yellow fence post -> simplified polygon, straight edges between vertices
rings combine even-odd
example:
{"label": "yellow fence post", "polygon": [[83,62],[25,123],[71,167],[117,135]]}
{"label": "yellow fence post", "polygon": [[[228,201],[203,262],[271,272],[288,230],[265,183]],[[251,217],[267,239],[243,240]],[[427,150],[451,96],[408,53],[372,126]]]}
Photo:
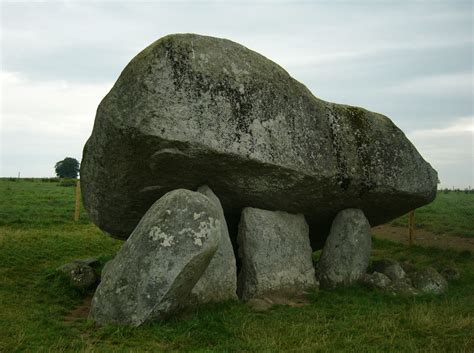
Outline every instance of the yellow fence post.
{"label": "yellow fence post", "polygon": [[81,193],[80,180],[77,180],[76,187],[75,209],[75,211],[74,218],[75,222],[79,221],[80,216],[81,200]]}
{"label": "yellow fence post", "polygon": [[413,209],[409,214],[408,230],[409,244],[410,246],[413,245],[414,235],[414,228],[415,212]]}

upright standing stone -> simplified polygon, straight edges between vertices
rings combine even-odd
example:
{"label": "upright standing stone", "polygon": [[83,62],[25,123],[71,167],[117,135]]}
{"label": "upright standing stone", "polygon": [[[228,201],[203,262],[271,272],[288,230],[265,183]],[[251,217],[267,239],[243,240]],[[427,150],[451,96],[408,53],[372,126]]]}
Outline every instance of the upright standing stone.
{"label": "upright standing stone", "polygon": [[206,269],[219,244],[221,229],[218,210],[211,201],[200,193],[179,189],[168,193],[152,205],[112,262],[107,264],[100,284],[93,298],[90,317],[100,324],[114,323],[138,326],[146,322],[164,318],[172,313],[187,300],[192,289]]}
{"label": "upright standing stone", "polygon": [[238,288],[240,296],[245,300],[256,297],[275,294],[300,292],[317,285],[314,269],[312,263],[312,251],[310,246],[308,226],[303,215],[293,215],[285,212],[275,211],[276,212],[247,207],[242,211],[238,234],[239,254],[242,260],[242,267],[238,279]]}
{"label": "upright standing stone", "polygon": [[369,263],[371,248],[371,243],[370,226],[362,211],[358,209],[346,209],[338,213],[332,224],[330,232],[323,249],[320,260],[318,264],[318,278],[322,288],[331,288],[339,286],[347,286],[352,284],[361,279],[365,273]]}
{"label": "upright standing stone", "polygon": [[214,204],[218,210],[219,214],[219,219],[221,227],[221,233],[219,246],[208,267],[193,289],[191,294],[193,299],[200,303],[223,301],[233,299],[237,299],[237,274],[236,261],[226,222],[221,204],[218,198],[208,186],[205,185],[198,188],[198,192],[209,198]]}

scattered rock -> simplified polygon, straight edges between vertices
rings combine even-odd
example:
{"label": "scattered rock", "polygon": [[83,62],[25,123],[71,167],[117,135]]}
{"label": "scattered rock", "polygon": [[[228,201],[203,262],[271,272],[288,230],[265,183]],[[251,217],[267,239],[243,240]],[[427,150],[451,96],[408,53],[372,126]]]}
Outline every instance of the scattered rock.
{"label": "scattered rock", "polygon": [[375,272],[371,274],[367,274],[361,279],[361,283],[371,288],[378,288],[399,295],[406,295],[410,296],[422,294],[441,294],[447,292],[447,284],[446,277],[455,278],[459,273],[454,269],[450,267],[446,267],[443,271],[443,276],[434,269],[430,267],[421,270],[417,270],[411,262],[405,261],[401,263],[390,259],[384,259],[373,262],[371,267]]}
{"label": "scattered rock", "polygon": [[448,282],[451,281],[456,281],[460,279],[460,274],[458,270],[456,268],[448,266],[448,267],[443,268],[441,272],[440,273]]}
{"label": "scattered rock", "polygon": [[237,274],[236,261],[226,222],[221,204],[217,197],[209,187],[206,185],[199,188],[197,191],[210,199],[214,204],[218,210],[219,214],[219,220],[221,225],[220,240],[219,246],[208,267],[193,289],[191,293],[193,301],[200,303],[214,302],[234,299],[238,299],[237,294]]}
{"label": "scattered rock", "polygon": [[370,288],[377,289],[396,295],[412,296],[420,294],[412,285],[411,280],[407,277],[391,279],[385,274],[377,272],[373,272],[372,274],[366,274],[361,278],[360,283]]}
{"label": "scattered rock", "polygon": [[332,224],[331,230],[323,249],[318,265],[318,277],[321,287],[326,288],[333,288],[339,286],[348,286],[358,281],[365,273],[369,263],[371,248],[371,243],[370,226],[362,211],[358,209],[347,209],[338,213]]}
{"label": "scattered rock", "polygon": [[417,271],[417,268],[412,262],[408,261],[402,261],[400,264],[406,275],[407,274],[412,273]]}
{"label": "scattered rock", "polygon": [[390,278],[384,274],[383,273],[375,272],[371,273],[373,274],[364,274],[361,279],[361,283],[369,288],[385,289],[389,286],[390,286],[392,282]]}
{"label": "scattered rock", "polygon": [[74,261],[70,263],[60,266],[57,270],[67,275],[69,279],[72,286],[79,289],[87,289],[92,287],[98,282],[98,277],[92,267],[86,264],[79,262]]}
{"label": "scattered rock", "polygon": [[409,278],[400,278],[393,281],[392,281],[391,285],[386,288],[387,291],[392,293],[396,295],[413,296],[420,294],[420,292],[412,286],[412,284]]}
{"label": "scattered rock", "polygon": [[294,215],[278,211],[270,211],[247,207],[242,212],[238,234],[239,254],[242,260],[242,267],[238,277],[238,290],[242,300],[280,293],[297,293],[317,286],[312,260],[312,254],[308,234],[308,226],[303,215]]}
{"label": "scattered rock", "polygon": [[405,278],[406,274],[400,264],[396,261],[388,259],[384,259],[382,260],[377,260],[372,263],[372,267],[374,271],[382,273],[389,277],[393,281]]}
{"label": "scattered rock", "polygon": [[441,275],[432,267],[428,267],[414,273],[410,276],[414,287],[420,291],[425,294],[442,294],[446,292],[448,288],[448,284],[445,278]]}
{"label": "scattered rock", "polygon": [[[382,271],[382,273],[378,272],[374,272],[371,274],[366,274],[361,278],[360,283],[370,288],[375,288],[384,290],[395,295],[400,295],[413,296],[421,294],[441,294],[447,292],[447,280],[434,269],[430,267],[417,271],[413,272],[414,265],[410,263],[410,266],[405,266],[409,272],[407,277],[405,272],[400,271],[402,265],[393,260],[385,259],[384,260],[374,261],[372,265],[372,270]],[[446,271],[448,277],[451,274],[455,275],[455,271],[451,272],[452,269]]]}
{"label": "scattered rock", "polygon": [[102,280],[93,298],[90,317],[100,325],[111,323],[138,326],[144,323],[168,317],[187,301],[191,291],[206,269],[217,249],[220,239],[221,227],[219,219],[220,215],[216,207],[209,199],[200,193],[179,189],[170,192],[154,203],[142,219],[130,237],[113,260],[108,263],[103,274]]}
{"label": "scattered rock", "polygon": [[92,220],[102,229],[115,237],[126,239],[153,203],[168,191],[179,188],[195,189],[206,180],[220,199],[227,216],[239,219],[241,208],[248,206],[304,214],[312,230],[311,237],[315,244],[324,242],[333,219],[340,210],[358,205],[374,227],[432,201],[436,195],[437,173],[421,156],[403,132],[387,117],[361,108],[325,102],[313,96],[305,86],[294,79],[281,67],[259,54],[229,40],[191,34],[176,34],[164,37],[147,47],[128,64],[111,90],[99,105],[92,134],[85,146],[81,166],[81,184],[84,203]]}

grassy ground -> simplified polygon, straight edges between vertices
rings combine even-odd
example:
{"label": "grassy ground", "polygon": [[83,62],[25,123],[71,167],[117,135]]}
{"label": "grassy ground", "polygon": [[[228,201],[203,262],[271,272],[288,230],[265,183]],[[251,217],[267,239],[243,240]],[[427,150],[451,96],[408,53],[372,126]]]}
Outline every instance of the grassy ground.
{"label": "grassy ground", "polygon": [[279,306],[265,313],[256,313],[240,302],[231,302],[190,309],[176,316],[171,321],[138,328],[127,328],[111,326],[97,328],[85,318],[69,321],[70,312],[90,294],[71,289],[54,271],[57,266],[76,258],[98,256],[104,261],[113,256],[122,243],[107,237],[85,219],[79,224],[72,223],[74,188],[59,188],[53,184],[0,181],[0,218],[3,222],[0,228],[0,352],[140,352],[144,351],[253,352],[474,352],[474,255],[469,252],[455,252],[415,247],[409,248],[383,241],[374,241],[373,258],[389,257],[402,260],[412,260],[419,266],[431,265],[438,267],[448,264],[456,266],[461,272],[462,279],[451,284],[447,295],[439,297],[424,296],[415,298],[397,297],[356,287],[344,290],[313,292],[308,306],[295,308]]}
{"label": "grassy ground", "polygon": [[[0,179],[0,226],[9,226],[20,228],[42,227],[55,225],[72,224],[75,204],[75,187],[62,187],[57,183],[47,182],[43,182],[38,179],[34,181],[25,181],[23,178],[18,181],[11,181],[7,179]],[[86,213],[82,210],[80,223],[85,224],[89,223]]]}
{"label": "grassy ground", "polygon": [[[437,234],[446,234],[467,237],[474,237],[474,193],[454,192],[452,191],[448,193],[438,192],[436,199],[430,204],[420,208],[415,211],[415,221],[416,227],[423,228]],[[408,216],[406,215],[393,220],[391,224],[397,226],[407,226]]]}

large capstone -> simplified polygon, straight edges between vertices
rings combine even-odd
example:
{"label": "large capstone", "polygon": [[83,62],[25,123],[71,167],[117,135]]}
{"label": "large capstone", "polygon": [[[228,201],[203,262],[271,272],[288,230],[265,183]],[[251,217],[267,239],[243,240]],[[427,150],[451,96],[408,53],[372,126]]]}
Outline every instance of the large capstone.
{"label": "large capstone", "polygon": [[214,302],[228,300],[237,299],[237,274],[236,261],[226,222],[221,204],[218,198],[208,186],[204,185],[199,188],[198,192],[208,197],[210,201],[214,203],[219,212],[220,230],[220,242],[217,250],[204,273],[196,284],[191,293],[191,300],[200,303]]}
{"label": "large capstone", "polygon": [[207,183],[219,197],[230,224],[237,224],[242,209],[246,206],[306,215],[314,245],[322,244],[337,213],[345,208],[360,208],[374,227],[432,201],[436,194],[437,174],[420,155],[401,130],[387,117],[361,108],[326,102],[315,97],[305,86],[294,79],[281,67],[259,54],[229,40],[191,34],[176,34],[161,38],[142,51],[126,66],[112,89],[99,105],[92,134],[84,149],[81,171],[81,181],[84,203],[93,221],[103,230],[118,238],[126,239],[152,204],[168,191],[179,188],[194,189]]}
{"label": "large capstone", "polygon": [[293,215],[285,212],[264,210],[253,208],[244,208],[240,222],[238,235],[239,253],[242,263],[238,278],[238,291],[242,299],[246,300],[271,295],[295,295],[317,286],[314,268],[312,262],[312,253],[309,239],[308,226],[303,215]]}
{"label": "large capstone", "polygon": [[220,215],[214,204],[206,197],[199,193],[181,189],[167,193],[150,208],[114,259],[104,268],[101,282],[93,298],[90,317],[100,324],[112,323],[138,326],[146,322],[166,318],[182,305],[186,304],[193,288],[206,269],[217,249],[220,239],[221,227],[219,219]]}
{"label": "large capstone", "polygon": [[347,209],[340,212],[334,220],[328,237],[322,251],[321,257],[317,265],[317,275],[322,288],[332,288],[340,286],[349,286],[363,278],[369,264],[371,249],[371,243],[370,226],[362,211],[358,209]]}

